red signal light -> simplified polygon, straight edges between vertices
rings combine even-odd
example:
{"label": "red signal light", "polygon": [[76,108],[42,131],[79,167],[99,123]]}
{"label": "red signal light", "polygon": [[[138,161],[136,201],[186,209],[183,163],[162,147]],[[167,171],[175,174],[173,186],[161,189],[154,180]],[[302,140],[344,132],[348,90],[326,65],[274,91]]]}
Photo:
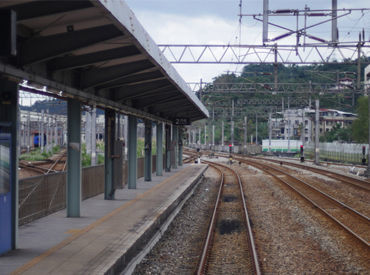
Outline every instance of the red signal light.
{"label": "red signal light", "polygon": [[232,147],[232,144],[229,144],[229,147]]}

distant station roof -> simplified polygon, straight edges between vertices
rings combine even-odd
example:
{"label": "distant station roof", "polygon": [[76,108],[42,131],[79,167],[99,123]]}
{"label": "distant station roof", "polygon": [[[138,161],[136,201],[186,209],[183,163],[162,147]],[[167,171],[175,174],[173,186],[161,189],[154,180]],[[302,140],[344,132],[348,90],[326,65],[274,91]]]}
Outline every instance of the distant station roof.
{"label": "distant station roof", "polygon": [[51,1],[16,0],[1,0],[0,9],[6,10],[10,9],[16,11],[17,41],[17,56],[0,56],[0,72],[43,85],[55,92],[63,91],[63,96],[74,97],[88,104],[111,108],[141,117],[162,120],[173,121],[177,118],[188,118],[192,121],[208,117],[208,112],[184,81],[163,55],[155,43],[143,28],[127,5],[123,0],[72,0]]}

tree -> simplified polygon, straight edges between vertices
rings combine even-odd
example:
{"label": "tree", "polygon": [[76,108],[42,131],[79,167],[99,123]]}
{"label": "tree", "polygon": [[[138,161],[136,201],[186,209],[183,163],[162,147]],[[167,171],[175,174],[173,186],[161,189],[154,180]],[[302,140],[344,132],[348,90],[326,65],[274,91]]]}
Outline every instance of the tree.
{"label": "tree", "polygon": [[345,128],[341,128],[341,126],[340,124],[336,124],[329,132],[326,132],[324,136],[320,138],[320,141],[325,142],[341,141],[342,142],[351,142],[352,140],[352,127]]}
{"label": "tree", "polygon": [[368,108],[368,98],[366,97],[360,97],[358,100],[357,108],[357,112],[358,118],[354,121],[353,126],[353,132],[352,130],[354,140],[360,143],[367,142],[368,138]]}

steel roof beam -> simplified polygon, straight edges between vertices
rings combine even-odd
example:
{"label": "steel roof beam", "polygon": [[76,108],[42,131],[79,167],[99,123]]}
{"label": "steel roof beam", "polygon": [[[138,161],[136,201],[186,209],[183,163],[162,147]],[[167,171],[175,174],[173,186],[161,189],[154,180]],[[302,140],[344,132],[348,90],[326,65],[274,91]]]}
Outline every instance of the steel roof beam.
{"label": "steel roof beam", "polygon": [[[153,97],[153,96],[158,98],[158,94],[156,93],[163,92],[173,92],[173,86],[171,85],[165,85],[154,89],[147,90],[143,92],[131,91],[128,89],[127,88],[126,94],[118,99],[116,100],[119,101],[119,102],[137,98],[142,99],[146,97]],[[116,93],[122,95],[122,91],[121,93]]]}
{"label": "steel roof beam", "polygon": [[17,20],[19,21],[26,20],[38,17],[47,16],[54,14],[69,12],[76,10],[84,9],[89,8],[94,6],[88,1],[74,1],[67,0],[63,1],[35,1],[28,3],[21,4],[17,5],[9,6],[7,8],[15,10],[17,13]]}
{"label": "steel roof beam", "polygon": [[129,76],[122,79],[105,84],[106,85],[97,86],[97,89],[101,89],[114,88],[121,87],[124,89],[135,89],[136,87],[143,86],[147,84],[154,83],[160,81],[168,81],[163,75],[159,75],[162,73],[159,71],[153,71],[155,72],[150,72],[132,75]]}
{"label": "steel roof beam", "polygon": [[[156,97],[156,100],[154,100],[145,104],[138,105],[142,108],[147,108],[157,106],[165,105],[169,103],[171,103],[171,104],[175,102],[180,101],[184,102],[184,97],[178,96],[180,95],[170,96],[166,95],[162,97],[159,97],[161,98]],[[171,107],[174,107],[172,104]]]}
{"label": "steel roof beam", "polygon": [[137,55],[141,55],[140,51],[134,46],[128,46],[102,51],[81,55],[72,55],[64,57],[60,57],[55,59],[48,62],[48,68],[53,71],[68,70],[86,66],[95,64],[101,62],[131,56]]}
{"label": "steel roof beam", "polygon": [[[164,105],[157,105],[153,106],[152,110],[155,112],[158,111],[164,112],[173,110],[174,112],[171,113],[174,117],[177,116],[178,111],[179,112],[183,112],[185,110],[189,110],[193,109],[191,105],[185,104],[187,105],[179,105],[184,101],[180,99],[180,100],[173,101],[173,104],[180,104],[177,106],[168,106],[168,104]],[[165,106],[167,107],[164,107]]]}
{"label": "steel roof beam", "polygon": [[107,40],[121,36],[124,34],[113,25],[106,25],[77,31],[68,32],[61,34],[47,36],[43,37],[33,38],[25,42],[20,53],[21,59],[21,64],[26,65],[37,63],[52,59],[76,50],[82,48]]}
{"label": "steel roof beam", "polygon": [[149,60],[140,61],[118,65],[96,69],[91,70],[83,73],[81,79],[81,88],[86,89],[98,86],[101,86],[108,83],[125,78],[126,77],[143,71],[155,67]]}

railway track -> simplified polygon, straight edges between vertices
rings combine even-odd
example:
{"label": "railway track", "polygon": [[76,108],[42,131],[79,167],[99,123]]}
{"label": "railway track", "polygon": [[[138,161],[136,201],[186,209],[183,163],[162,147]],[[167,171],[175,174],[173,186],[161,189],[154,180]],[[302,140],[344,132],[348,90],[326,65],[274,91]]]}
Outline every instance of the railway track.
{"label": "railway track", "polygon": [[229,167],[211,162],[205,162],[216,169],[220,174],[220,185],[209,228],[204,244],[200,261],[198,267],[197,274],[261,274],[258,259],[248,215],[243,189],[239,175]]}
{"label": "railway track", "polygon": [[[306,170],[338,180],[342,183],[353,186],[355,188],[366,191],[366,192],[370,192],[370,184],[368,181],[355,178],[331,171],[316,167],[295,163],[289,161],[277,160],[266,158],[258,157],[254,157],[254,158],[272,162],[275,163],[282,164],[287,166],[291,166],[302,169]],[[215,155],[217,155],[223,157],[228,157],[228,155],[226,154],[219,153]],[[245,158],[245,156],[239,155],[233,155],[234,157],[236,156],[239,158]],[[188,151],[189,153],[192,151]]]}
{"label": "railway track", "polygon": [[343,183],[348,184],[356,188],[370,192],[370,183],[364,180],[359,179],[330,171],[315,167],[300,164],[287,161],[269,159],[267,158],[261,158],[259,157],[255,159],[260,159],[262,160],[294,167],[307,170],[316,173],[332,178],[333,178]]}
{"label": "railway track", "polygon": [[66,161],[66,152],[62,152],[62,153],[58,155],[55,159],[41,162],[33,163],[26,161],[23,160],[19,161],[19,167],[25,169],[27,169],[42,175],[46,175],[50,173],[53,173],[65,171],[67,162]]}
{"label": "railway track", "polygon": [[306,200],[332,220],[339,226],[346,231],[353,237],[358,240],[369,249],[370,235],[370,221],[368,217],[318,189],[306,182],[293,176],[287,172],[272,166],[267,166],[260,162],[253,160],[241,158],[237,158],[235,159],[241,162],[250,165],[265,172],[273,177],[280,182],[287,186]]}
{"label": "railway track", "polygon": [[66,159],[67,154],[64,152],[54,160],[52,164],[48,169],[48,171],[44,174],[48,174],[52,171],[59,171],[57,172],[65,171],[66,165],[67,164]]}

